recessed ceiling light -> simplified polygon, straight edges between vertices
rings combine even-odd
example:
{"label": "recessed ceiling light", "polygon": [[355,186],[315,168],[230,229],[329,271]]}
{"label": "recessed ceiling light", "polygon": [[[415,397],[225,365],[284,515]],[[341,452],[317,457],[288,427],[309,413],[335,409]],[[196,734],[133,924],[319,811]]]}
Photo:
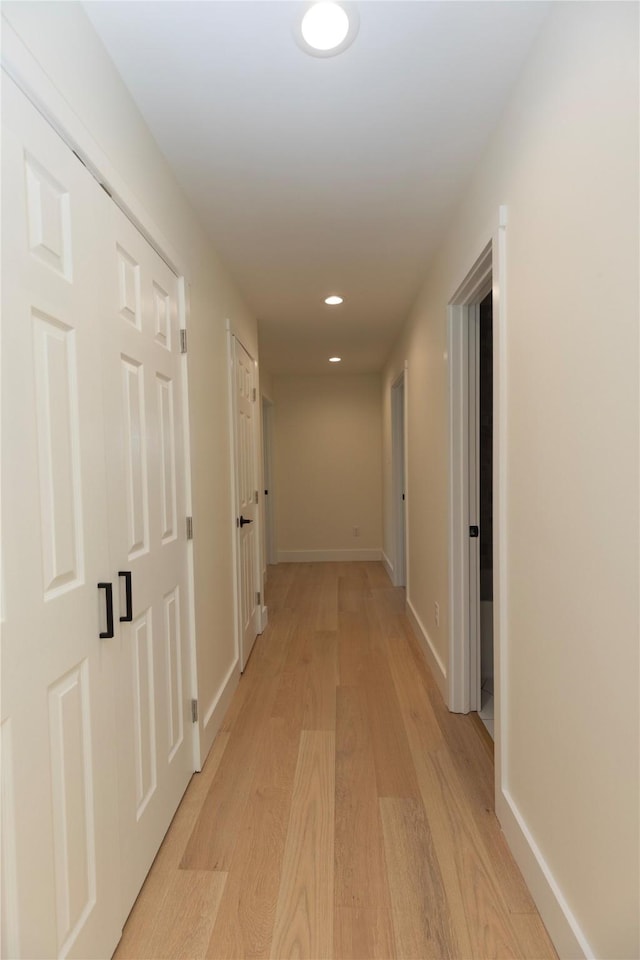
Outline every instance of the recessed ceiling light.
{"label": "recessed ceiling light", "polygon": [[329,0],[324,0],[315,4],[304,14],[301,25],[301,30],[304,40],[312,47],[317,50],[324,51],[330,50],[342,43],[346,36],[349,28],[349,18],[343,8],[336,3]]}
{"label": "recessed ceiling light", "polygon": [[337,305],[343,303],[343,298],[337,295],[327,297],[324,301],[326,305]]}
{"label": "recessed ceiling light", "polygon": [[335,363],[340,362],[341,362],[341,358],[339,357],[331,357],[330,359],[329,357],[329,362]]}
{"label": "recessed ceiling light", "polygon": [[294,31],[298,43],[304,51],[314,56],[323,57],[333,56],[345,50],[352,42],[357,32],[359,24],[358,14],[353,4],[349,2],[334,2],[334,0],[322,0],[307,6],[305,13],[296,23]]}

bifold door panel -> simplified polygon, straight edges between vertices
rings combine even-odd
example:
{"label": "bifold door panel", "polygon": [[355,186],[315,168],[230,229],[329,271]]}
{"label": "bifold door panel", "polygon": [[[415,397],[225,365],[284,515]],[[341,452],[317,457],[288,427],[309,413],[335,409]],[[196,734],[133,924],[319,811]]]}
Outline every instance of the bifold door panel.
{"label": "bifold door panel", "polygon": [[[177,278],[118,208],[110,204],[110,308],[103,332],[104,396],[112,416],[104,423],[109,506],[120,522],[109,523],[109,554],[117,570],[128,571],[132,593],[131,620],[121,622],[117,688],[118,754],[122,761],[119,782],[120,831],[127,857],[122,859],[122,892],[127,911],[132,906],[193,770],[190,739],[186,737],[189,678],[184,607],[179,598],[186,593],[186,531],[177,516],[186,516],[183,470],[177,459],[183,447],[180,379],[181,367]],[[121,604],[126,604],[126,578],[122,577],[120,586]]]}
{"label": "bifold door panel", "polygon": [[192,767],[187,717],[186,540],[179,518],[185,514],[177,279],[12,82],[3,77],[2,555],[2,957],[104,957],[112,954],[129,910],[188,781]]}

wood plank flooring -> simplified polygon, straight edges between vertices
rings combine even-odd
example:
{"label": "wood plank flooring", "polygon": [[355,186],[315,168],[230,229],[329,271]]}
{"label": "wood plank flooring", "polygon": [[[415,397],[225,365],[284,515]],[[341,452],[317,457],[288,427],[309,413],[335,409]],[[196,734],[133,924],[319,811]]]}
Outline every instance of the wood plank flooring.
{"label": "wood plank flooring", "polygon": [[303,960],[454,960],[502,958],[552,960],[557,957],[493,814],[493,761],[483,731],[472,719],[447,712],[404,613],[404,591],[393,588],[379,563],[281,564],[270,569],[267,590],[269,626],[257,643],[203,771],[193,778],[129,918],[115,957],[119,960],[171,958],[225,960],[296,958]]}

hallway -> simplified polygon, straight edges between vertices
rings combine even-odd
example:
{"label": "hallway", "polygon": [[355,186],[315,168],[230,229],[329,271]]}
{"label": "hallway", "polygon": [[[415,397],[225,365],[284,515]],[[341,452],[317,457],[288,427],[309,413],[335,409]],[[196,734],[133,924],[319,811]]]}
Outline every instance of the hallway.
{"label": "hallway", "polygon": [[203,772],[194,776],[125,927],[115,958],[337,958],[523,958],[541,960],[557,957],[493,815],[493,764],[490,744],[473,717],[450,714],[444,706],[404,614],[404,590],[392,587],[381,563],[281,564],[268,570],[269,626],[257,643]]}

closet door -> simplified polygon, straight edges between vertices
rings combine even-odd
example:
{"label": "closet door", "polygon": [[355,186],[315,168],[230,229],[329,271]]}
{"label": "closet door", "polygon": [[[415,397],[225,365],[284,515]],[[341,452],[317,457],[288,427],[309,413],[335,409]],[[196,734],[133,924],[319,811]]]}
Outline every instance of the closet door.
{"label": "closet door", "polygon": [[125,915],[132,906],[193,771],[189,684],[186,575],[187,563],[181,392],[181,367],[178,311],[178,280],[132,224],[113,205],[110,255],[111,307],[103,338],[105,405],[108,411],[107,444],[110,553],[114,569],[124,574],[120,578],[120,608],[132,617],[120,624],[117,696],[120,831],[122,848],[122,892]]}
{"label": "closet door", "polygon": [[115,640],[98,634],[108,633],[105,614],[106,592],[96,585],[113,580],[107,554],[106,493],[101,389],[100,310],[108,291],[100,246],[110,218],[109,198],[10,80],[3,76],[2,395],[2,728],[2,955],[13,957],[110,957],[121,933],[121,910],[118,893],[117,803],[113,705]]}

